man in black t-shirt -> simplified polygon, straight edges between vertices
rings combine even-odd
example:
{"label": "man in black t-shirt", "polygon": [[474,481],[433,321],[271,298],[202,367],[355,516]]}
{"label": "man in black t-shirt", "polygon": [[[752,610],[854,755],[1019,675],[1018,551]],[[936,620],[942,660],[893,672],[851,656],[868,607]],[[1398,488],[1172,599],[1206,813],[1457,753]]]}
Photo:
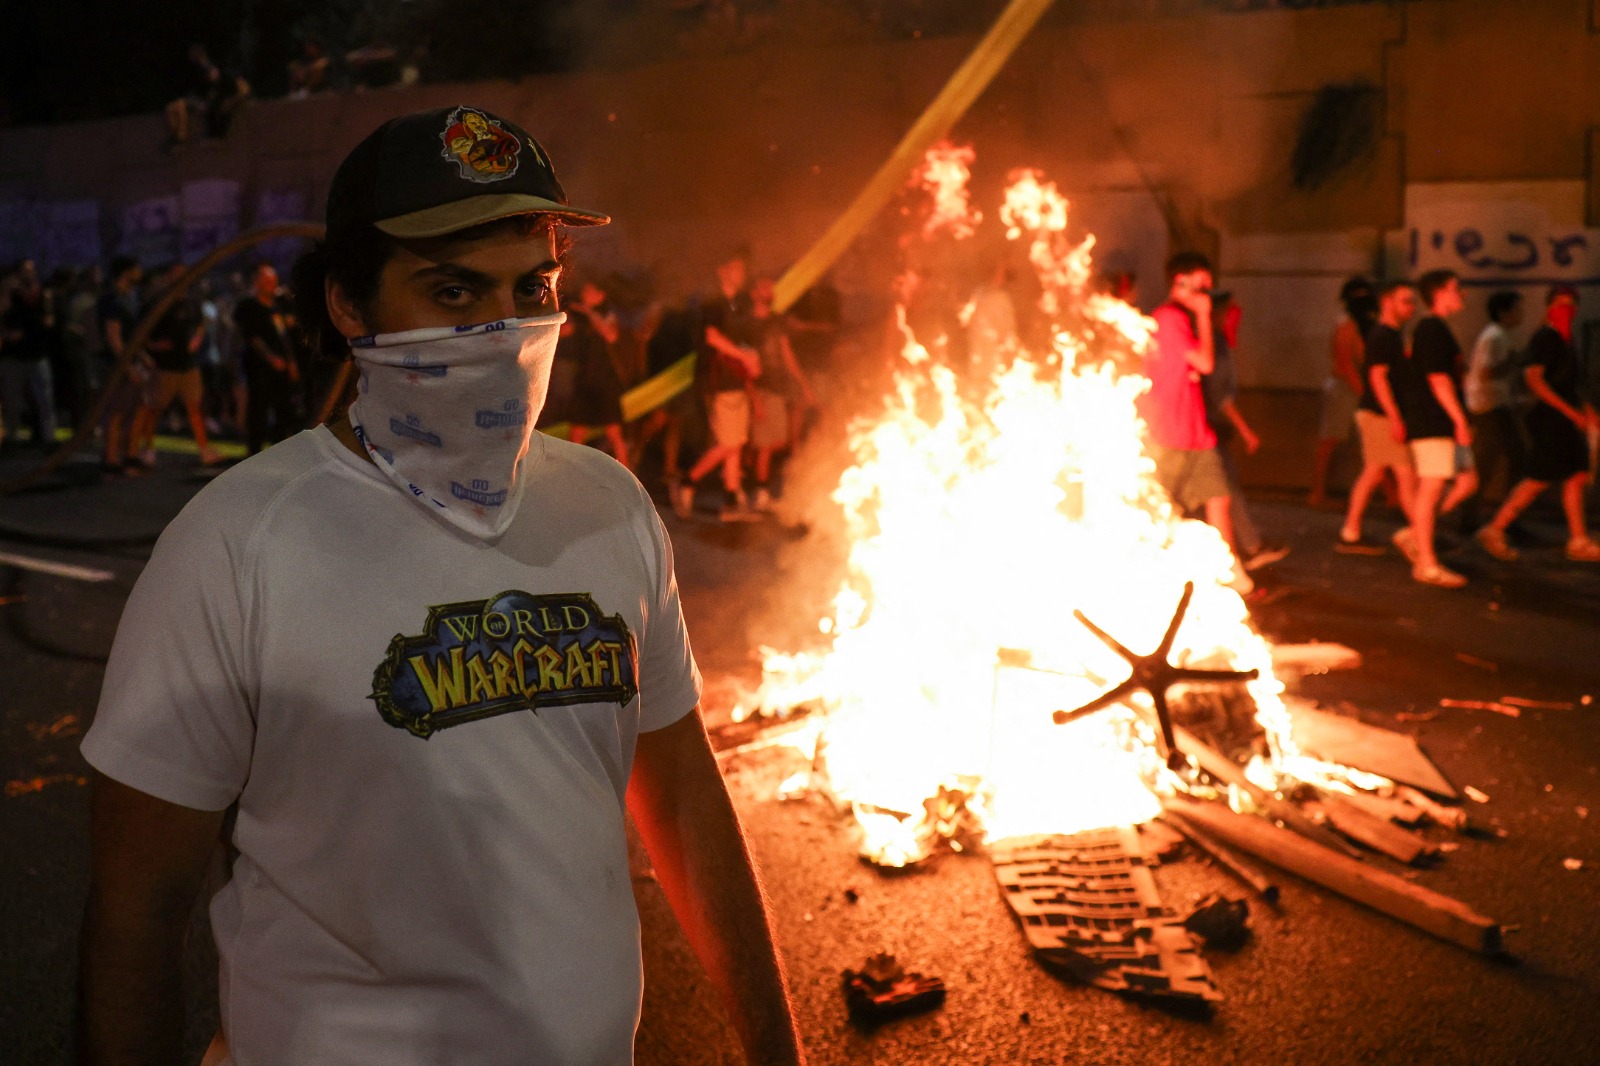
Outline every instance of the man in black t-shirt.
{"label": "man in black t-shirt", "polygon": [[33,260],[24,260],[15,270],[0,313],[0,418],[13,434],[25,424],[31,425],[33,446],[47,450],[53,448],[56,417],[50,361],[50,337],[55,325],[53,300],[42,286]]}
{"label": "man in black t-shirt", "polygon": [[1527,466],[1529,475],[1511,492],[1495,517],[1478,534],[1479,543],[1494,557],[1511,562],[1520,554],[1505,541],[1509,525],[1551,485],[1559,483],[1569,534],[1565,555],[1576,562],[1600,562],[1600,546],[1587,530],[1584,501],[1589,465],[1588,434],[1600,426],[1595,406],[1582,395],[1580,367],[1571,342],[1577,309],[1577,291],[1570,286],[1557,284],[1548,291],[1545,323],[1529,339],[1524,377],[1536,402],[1525,420],[1531,445]]}
{"label": "man in black t-shirt", "polygon": [[723,521],[749,520],[760,516],[750,509],[742,484],[742,451],[749,439],[750,401],[747,385],[760,371],[760,359],[756,347],[760,342],[760,329],[753,319],[750,298],[745,286],[748,276],[747,256],[741,251],[730,256],[717,267],[719,291],[701,305],[703,331],[699,365],[704,368],[707,414],[714,442],[692,468],[683,483],[673,490],[673,506],[680,518],[691,515],[696,483],[720,466],[727,499],[721,514]]}
{"label": "man in black t-shirt", "polygon": [[263,450],[269,434],[275,443],[299,428],[300,418],[294,404],[294,385],[299,381],[299,369],[290,337],[288,319],[279,306],[277,273],[271,265],[263,263],[257,267],[253,280],[253,293],[239,301],[234,311],[235,324],[243,350],[243,362],[247,384],[246,425],[248,451],[251,455]]}
{"label": "man in black t-shirt", "polygon": [[1382,543],[1363,540],[1362,521],[1371,496],[1392,469],[1402,508],[1409,514],[1414,499],[1416,483],[1410,452],[1406,445],[1404,425],[1391,383],[1397,367],[1405,363],[1405,342],[1402,331],[1417,313],[1417,294],[1410,281],[1387,282],[1379,291],[1379,318],[1365,338],[1362,389],[1355,417],[1362,448],[1363,469],[1350,490],[1348,511],[1335,550],[1360,554],[1381,554],[1384,550]]}
{"label": "man in black t-shirt", "polygon": [[1417,477],[1417,489],[1409,528],[1395,541],[1412,561],[1414,580],[1442,587],[1460,588],[1467,579],[1439,564],[1433,543],[1437,516],[1451,511],[1477,491],[1477,478],[1472,459],[1470,427],[1460,394],[1460,346],[1445,319],[1464,307],[1457,276],[1450,270],[1435,270],[1423,275],[1418,282],[1419,295],[1428,312],[1415,327],[1410,355],[1392,377]]}

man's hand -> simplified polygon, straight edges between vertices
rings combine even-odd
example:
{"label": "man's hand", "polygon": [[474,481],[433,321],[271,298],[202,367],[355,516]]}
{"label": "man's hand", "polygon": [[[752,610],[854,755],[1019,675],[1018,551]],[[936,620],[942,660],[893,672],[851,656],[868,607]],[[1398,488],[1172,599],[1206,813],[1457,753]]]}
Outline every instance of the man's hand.
{"label": "man's hand", "polygon": [[1260,444],[1260,438],[1254,431],[1247,426],[1240,426],[1241,438],[1247,454],[1252,455],[1256,453]]}
{"label": "man's hand", "polygon": [[1454,439],[1456,444],[1463,447],[1470,447],[1472,443],[1472,435],[1469,423],[1462,421],[1457,421],[1455,425]]}
{"label": "man's hand", "polygon": [[1174,296],[1177,301],[1193,313],[1204,323],[1209,323],[1212,311],[1212,298],[1207,291],[1181,286],[1174,290]]}

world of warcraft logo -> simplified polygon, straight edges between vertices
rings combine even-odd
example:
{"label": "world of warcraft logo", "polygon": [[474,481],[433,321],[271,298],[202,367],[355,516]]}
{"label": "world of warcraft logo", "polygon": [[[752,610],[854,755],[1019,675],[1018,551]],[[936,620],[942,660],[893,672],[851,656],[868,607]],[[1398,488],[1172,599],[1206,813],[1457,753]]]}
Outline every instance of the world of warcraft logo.
{"label": "world of warcraft logo", "polygon": [[589,594],[533,595],[513,589],[489,598],[430,607],[420,635],[396,634],[374,676],[371,698],[385,722],[425,739],[442,729],[519,710],[584,703],[629,703],[637,693],[637,651],[634,638],[621,615],[605,616]]}

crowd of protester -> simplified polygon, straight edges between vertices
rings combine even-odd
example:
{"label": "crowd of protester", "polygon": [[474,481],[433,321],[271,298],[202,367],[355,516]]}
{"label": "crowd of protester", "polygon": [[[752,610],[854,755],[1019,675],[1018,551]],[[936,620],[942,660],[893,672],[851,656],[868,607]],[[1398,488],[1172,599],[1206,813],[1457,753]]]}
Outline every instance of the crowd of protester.
{"label": "crowd of protester", "polygon": [[[1385,546],[1363,538],[1363,516],[1373,493],[1390,480],[1406,521],[1392,541],[1410,562],[1416,581],[1448,588],[1461,588],[1468,579],[1438,561],[1439,525],[1447,516],[1489,555],[1507,563],[1519,559],[1512,525],[1546,490],[1557,489],[1567,533],[1563,554],[1573,562],[1600,563],[1600,548],[1587,526],[1585,495],[1590,478],[1591,439],[1600,429],[1594,403],[1585,397],[1581,364],[1573,342],[1579,295],[1574,287],[1558,283],[1547,288],[1537,325],[1519,351],[1516,333],[1528,316],[1521,293],[1507,289],[1489,294],[1485,308],[1489,321],[1468,351],[1460,345],[1448,320],[1466,307],[1458,276],[1439,269],[1412,280],[1394,280],[1377,287],[1365,278],[1350,278],[1341,293],[1346,312],[1334,339],[1334,379],[1328,386],[1324,441],[1353,397],[1364,466],[1352,489],[1337,547],[1346,552],[1380,552]],[[1319,462],[1313,499],[1322,499],[1326,460]]]}
{"label": "crowd of protester", "polygon": [[184,274],[182,264],[167,263],[146,271],[134,258],[118,256],[108,266],[58,270],[42,281],[33,262],[26,259],[0,274],[0,451],[52,451],[65,431],[78,431],[92,417],[95,398],[105,391],[98,420],[88,431],[99,445],[102,473],[109,477],[136,476],[156,466],[156,436],[163,428],[187,433],[203,467],[222,463],[214,438],[242,439],[251,453],[299,428],[317,404],[314,375],[301,375],[304,358],[287,297],[271,264],[261,263],[249,271],[211,277],[173,295],[137,350],[126,353],[140,319],[166,298]]}
{"label": "crowd of protester", "polygon": [[[1390,546],[1363,536],[1363,517],[1375,492],[1387,491],[1405,520],[1391,540],[1419,583],[1448,588],[1463,588],[1468,578],[1440,562],[1441,519],[1503,563],[1518,560],[1512,525],[1546,491],[1557,487],[1567,530],[1564,554],[1572,562],[1600,562],[1600,546],[1588,531],[1585,507],[1593,438],[1600,430],[1595,407],[1584,398],[1581,366],[1572,341],[1578,295],[1573,287],[1556,283],[1546,292],[1542,320],[1519,352],[1515,333],[1524,320],[1523,296],[1513,290],[1494,291],[1485,302],[1489,322],[1468,352],[1460,345],[1448,320],[1466,308],[1460,278],[1447,269],[1376,285],[1365,277],[1350,277],[1339,293],[1344,312],[1332,336],[1332,359],[1313,459],[1311,504],[1329,506],[1328,482],[1336,449],[1355,431],[1361,447],[1362,469],[1351,487],[1336,551],[1383,555]],[[1210,262],[1202,255],[1181,252],[1168,263],[1169,299],[1152,313],[1158,326],[1144,366],[1153,386],[1142,401],[1157,478],[1181,509],[1203,513],[1235,551],[1239,586],[1249,590],[1248,572],[1282,557],[1286,549],[1262,543],[1244,507],[1229,437],[1236,437],[1253,453],[1260,442],[1231,401],[1236,391],[1231,368],[1240,311],[1226,292],[1216,291]]]}

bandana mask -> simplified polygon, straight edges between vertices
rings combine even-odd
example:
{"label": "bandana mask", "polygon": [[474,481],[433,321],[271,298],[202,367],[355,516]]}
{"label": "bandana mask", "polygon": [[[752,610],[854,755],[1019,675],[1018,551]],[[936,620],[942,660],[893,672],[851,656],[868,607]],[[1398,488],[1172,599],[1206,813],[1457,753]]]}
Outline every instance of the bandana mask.
{"label": "bandana mask", "polygon": [[521,470],[536,419],[545,402],[559,330],[565,313],[540,317],[503,320],[474,326],[429,328],[352,340],[352,353],[360,369],[359,394],[348,413],[355,433],[380,471],[429,512],[476,538],[490,540],[502,534],[515,516],[523,490]]}

